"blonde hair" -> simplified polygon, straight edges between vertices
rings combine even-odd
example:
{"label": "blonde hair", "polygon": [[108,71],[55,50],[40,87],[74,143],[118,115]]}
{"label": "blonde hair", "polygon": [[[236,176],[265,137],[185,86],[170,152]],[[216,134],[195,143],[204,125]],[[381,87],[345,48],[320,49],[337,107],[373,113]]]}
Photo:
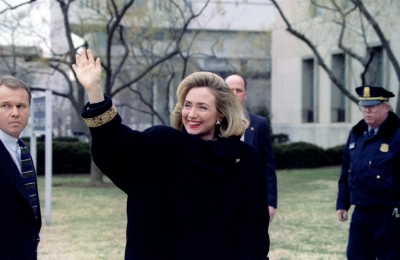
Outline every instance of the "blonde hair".
{"label": "blonde hair", "polygon": [[219,136],[225,138],[232,136],[242,136],[249,125],[249,122],[242,106],[232,91],[221,77],[211,72],[195,72],[186,77],[179,85],[177,91],[177,95],[178,101],[172,114],[172,126],[178,130],[182,130],[182,110],[187,94],[191,89],[201,87],[206,87],[210,89],[215,98],[217,112],[224,117],[219,128]]}

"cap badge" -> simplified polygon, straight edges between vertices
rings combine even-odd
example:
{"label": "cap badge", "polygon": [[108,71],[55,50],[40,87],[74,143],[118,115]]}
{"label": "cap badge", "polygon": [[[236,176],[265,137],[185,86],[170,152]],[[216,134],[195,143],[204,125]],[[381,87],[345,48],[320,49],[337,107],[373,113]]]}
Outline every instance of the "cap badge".
{"label": "cap badge", "polygon": [[364,93],[363,97],[370,97],[370,88],[368,87],[364,87],[364,89],[363,93]]}

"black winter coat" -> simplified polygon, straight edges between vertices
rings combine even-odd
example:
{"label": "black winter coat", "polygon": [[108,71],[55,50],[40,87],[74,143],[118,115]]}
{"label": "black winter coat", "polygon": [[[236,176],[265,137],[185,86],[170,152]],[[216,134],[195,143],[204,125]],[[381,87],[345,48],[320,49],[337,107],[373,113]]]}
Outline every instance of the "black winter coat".
{"label": "black winter coat", "polygon": [[337,209],[341,209],[348,210],[351,205],[371,207],[380,207],[384,206],[391,207],[400,206],[400,121],[396,114],[390,111],[387,119],[381,125],[377,134],[371,137],[366,136],[366,132],[368,128],[367,124],[362,120],[352,128],[345,149],[343,159],[342,172],[339,181],[339,190],[337,204]]}
{"label": "black winter coat", "polygon": [[[133,260],[159,260],[255,260],[268,259],[269,242],[268,229],[269,219],[265,176],[257,151],[249,145],[240,141],[240,137],[220,138],[216,141],[205,141],[196,136],[190,135],[184,130],[181,132],[170,127],[162,126],[151,127],[143,132],[134,131],[121,123],[121,119],[119,115],[104,125],[90,129],[92,136],[92,155],[97,166],[122,190],[128,195],[127,210],[128,221],[125,259]],[[84,118],[91,118],[102,114],[111,107],[111,101],[107,96],[105,101],[94,105],[87,104],[81,113]]]}

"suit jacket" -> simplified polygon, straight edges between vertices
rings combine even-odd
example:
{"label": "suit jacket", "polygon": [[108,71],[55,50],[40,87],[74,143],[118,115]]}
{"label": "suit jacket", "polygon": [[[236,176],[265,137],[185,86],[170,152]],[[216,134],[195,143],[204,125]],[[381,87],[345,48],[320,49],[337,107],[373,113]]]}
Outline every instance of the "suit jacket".
{"label": "suit jacket", "polygon": [[5,260],[37,260],[37,248],[39,240],[39,233],[41,226],[41,217],[40,206],[38,203],[38,219],[35,219],[34,213],[30,204],[23,180],[20,173],[11,156],[1,140],[0,141],[0,259]]}
{"label": "suit jacket", "polygon": [[273,151],[270,138],[269,126],[266,118],[249,113],[250,124],[248,128],[245,132],[244,141],[249,144],[256,148],[259,153],[264,167],[265,173],[267,177],[268,193],[268,205],[277,208],[277,183]]}

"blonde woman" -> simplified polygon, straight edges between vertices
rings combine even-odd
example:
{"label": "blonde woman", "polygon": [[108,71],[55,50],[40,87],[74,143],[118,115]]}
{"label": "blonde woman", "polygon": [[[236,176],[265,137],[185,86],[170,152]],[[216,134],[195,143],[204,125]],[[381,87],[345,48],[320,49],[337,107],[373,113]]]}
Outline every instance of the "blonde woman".
{"label": "blonde woman", "polygon": [[88,50],[77,56],[77,65],[73,65],[74,70],[88,94],[89,102],[82,110],[82,115],[90,128],[92,136],[92,155],[96,164],[116,185],[128,195],[127,210],[127,236],[125,259],[216,260],[255,260],[268,259],[269,242],[268,229],[269,218],[265,175],[257,151],[249,145],[239,140],[248,125],[248,121],[241,116],[242,107],[221,77],[209,72],[197,72],[190,75],[182,81],[177,91],[178,101],[171,117],[174,128],[165,126],[154,126],[142,132],[133,130],[121,123],[121,119],[111,99],[103,93],[100,84],[101,68],[99,59],[95,60],[91,51]]}

